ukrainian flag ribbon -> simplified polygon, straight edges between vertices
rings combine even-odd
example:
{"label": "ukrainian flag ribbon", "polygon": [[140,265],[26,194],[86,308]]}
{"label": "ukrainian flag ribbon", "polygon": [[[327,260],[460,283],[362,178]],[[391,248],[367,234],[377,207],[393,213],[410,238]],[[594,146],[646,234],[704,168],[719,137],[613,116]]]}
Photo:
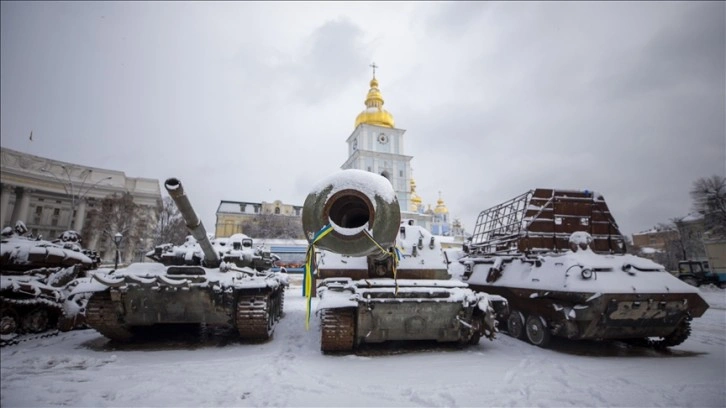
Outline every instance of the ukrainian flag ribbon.
{"label": "ukrainian flag ribbon", "polygon": [[394,294],[397,295],[398,293],[397,276],[396,278],[398,264],[401,258],[401,254],[398,248],[396,247],[388,251],[381,246],[373,237],[368,230],[363,230],[364,234],[384,253],[392,257],[392,271],[394,279],[395,285],[395,289]]}
{"label": "ukrainian flag ribbon", "polygon": [[305,327],[307,331],[309,328],[309,322],[311,313],[312,281],[312,276],[316,267],[315,262],[315,244],[333,230],[332,225],[328,224],[320,229],[314,236],[307,250],[304,271],[304,294],[306,298],[306,316]]}

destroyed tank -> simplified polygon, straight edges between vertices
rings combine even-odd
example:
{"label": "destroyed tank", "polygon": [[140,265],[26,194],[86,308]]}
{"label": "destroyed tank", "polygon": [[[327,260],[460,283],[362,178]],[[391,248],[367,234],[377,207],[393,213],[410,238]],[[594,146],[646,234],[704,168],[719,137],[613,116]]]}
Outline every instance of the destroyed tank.
{"label": "destroyed tank", "polygon": [[73,242],[68,241],[74,231],[68,231],[62,235],[68,238],[67,242],[53,242],[27,236],[27,227],[19,220],[14,228],[7,227],[3,230],[0,245],[0,341],[2,345],[12,344],[35,337],[57,334],[59,330],[68,331],[82,324],[82,310],[85,305],[85,299],[69,297],[69,293],[75,285],[74,279],[97,266],[93,259],[84,254],[84,250],[80,246],[80,239],[76,235]]}
{"label": "destroyed tank", "polygon": [[509,301],[510,313],[501,322],[511,336],[542,347],[547,347],[553,336],[577,340],[617,340],[660,348],[681,344],[690,335],[690,320],[703,315],[708,306],[697,290],[668,273],[664,267],[649,260],[626,253],[625,241],[601,193],[584,190],[535,189],[481,212],[470,241],[465,247],[466,255],[458,261],[466,267],[462,277],[473,289],[501,295]]}
{"label": "destroyed tank", "polygon": [[193,238],[181,246],[163,245],[156,248],[148,256],[158,262],[148,263],[136,263],[108,274],[97,274],[75,290],[92,292],[87,309],[87,324],[110,339],[123,342],[133,340],[136,329],[160,325],[199,324],[205,327],[224,327],[236,329],[241,339],[268,340],[283,312],[284,289],[288,284],[286,274],[271,272],[272,258],[269,251],[252,247],[254,241],[240,234],[229,239],[211,240],[193,209],[178,179],[171,178],[165,181],[165,188],[178,207]]}
{"label": "destroyed tank", "polygon": [[414,224],[412,220],[402,220],[397,198],[389,181],[381,175],[349,168],[322,180],[305,200],[302,217],[303,227],[314,257],[310,276],[306,276],[309,297],[316,286],[318,298],[317,311],[321,319],[321,348],[323,352],[351,352],[364,343],[380,343],[388,341],[431,340],[475,345],[483,335],[493,340],[496,330],[496,308],[502,313],[507,310],[504,298],[473,292],[466,283],[450,279],[440,242],[425,229]]}

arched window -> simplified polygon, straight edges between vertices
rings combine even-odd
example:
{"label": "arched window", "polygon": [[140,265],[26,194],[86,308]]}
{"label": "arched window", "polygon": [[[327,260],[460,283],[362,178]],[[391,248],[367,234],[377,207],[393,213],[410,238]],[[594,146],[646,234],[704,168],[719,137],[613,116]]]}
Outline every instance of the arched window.
{"label": "arched window", "polygon": [[276,207],[274,213],[279,215],[280,213],[280,208],[278,207]]}

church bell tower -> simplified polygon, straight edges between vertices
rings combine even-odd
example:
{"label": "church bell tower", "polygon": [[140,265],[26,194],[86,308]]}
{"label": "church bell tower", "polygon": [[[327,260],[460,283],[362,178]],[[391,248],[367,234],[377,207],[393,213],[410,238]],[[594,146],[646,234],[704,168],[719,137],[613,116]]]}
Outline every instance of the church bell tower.
{"label": "church bell tower", "polygon": [[407,210],[410,206],[411,156],[404,155],[404,134],[406,130],[395,128],[393,115],[383,109],[384,100],[379,89],[379,83],[375,76],[375,70],[379,67],[372,63],[373,75],[365,102],[365,108],[356,118],[354,130],[347,139],[348,147],[348,158],[340,169],[357,169],[377,173],[388,179],[391,183],[397,195],[400,207]]}

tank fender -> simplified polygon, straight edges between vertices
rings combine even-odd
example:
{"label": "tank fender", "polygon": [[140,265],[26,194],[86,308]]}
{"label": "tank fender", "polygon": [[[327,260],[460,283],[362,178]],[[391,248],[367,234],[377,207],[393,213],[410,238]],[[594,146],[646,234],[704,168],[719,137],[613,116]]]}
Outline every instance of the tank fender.
{"label": "tank fender", "polygon": [[92,276],[94,280],[95,280],[104,285],[108,287],[119,287],[125,285],[125,280],[124,278],[114,279],[107,279],[102,277],[98,274],[93,274]]}

